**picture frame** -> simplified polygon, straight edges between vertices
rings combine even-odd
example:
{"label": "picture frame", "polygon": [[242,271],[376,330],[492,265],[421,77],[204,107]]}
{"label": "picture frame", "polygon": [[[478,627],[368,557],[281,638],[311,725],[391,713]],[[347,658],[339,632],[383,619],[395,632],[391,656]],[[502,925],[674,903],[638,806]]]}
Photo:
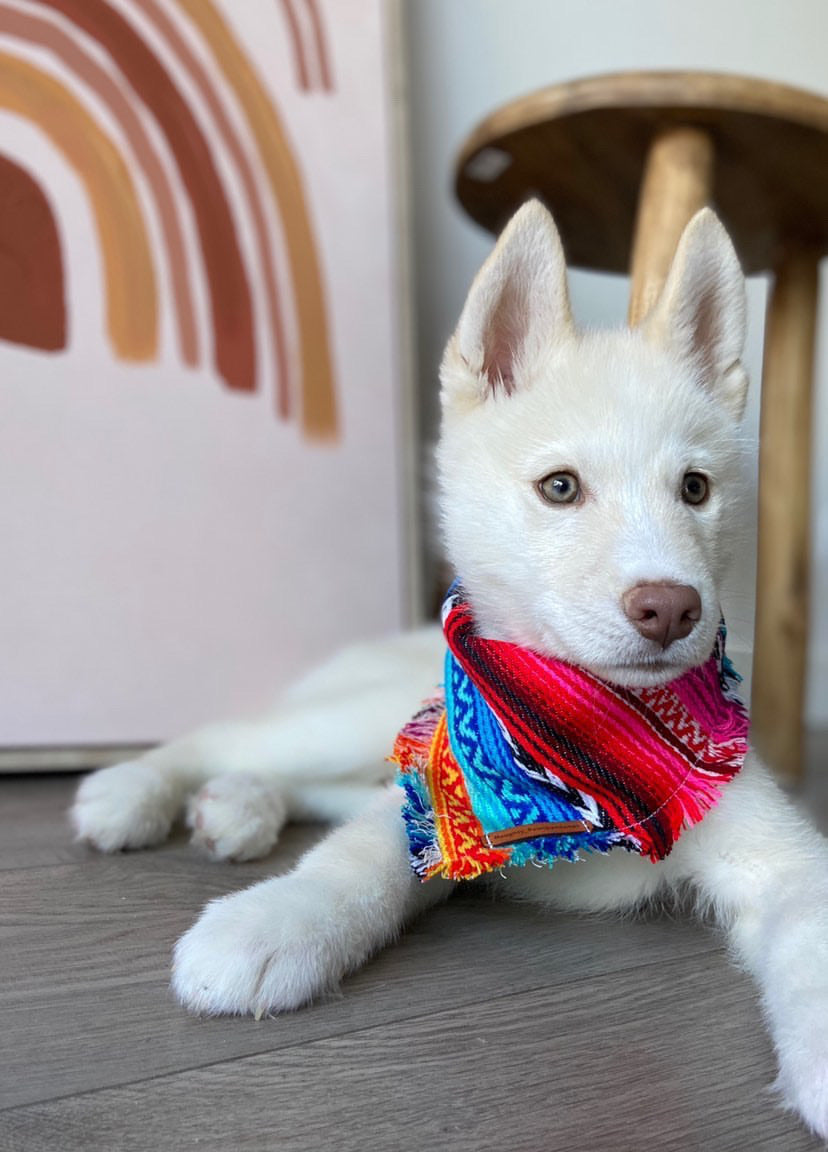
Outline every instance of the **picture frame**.
{"label": "picture frame", "polygon": [[[415,622],[421,611],[418,459],[411,317],[401,5],[380,0],[254,0],[242,7],[225,0],[96,0],[91,4],[57,0],[39,17],[0,25],[0,194],[19,211],[6,216],[6,231],[18,236],[18,279],[8,269],[0,325],[1,388],[0,513],[7,548],[0,593],[8,611],[0,639],[0,772],[72,770],[110,763],[212,719],[267,708],[281,687],[339,646]],[[92,35],[109,56],[89,48]]]}

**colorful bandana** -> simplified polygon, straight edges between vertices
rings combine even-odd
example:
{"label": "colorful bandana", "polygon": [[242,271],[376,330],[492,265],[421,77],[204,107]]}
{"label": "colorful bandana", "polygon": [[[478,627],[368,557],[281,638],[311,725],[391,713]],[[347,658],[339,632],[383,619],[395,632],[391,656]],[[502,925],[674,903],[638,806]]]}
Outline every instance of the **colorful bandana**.
{"label": "colorful bandana", "polygon": [[485,639],[476,634],[474,618],[460,586],[454,584],[443,606],[443,628],[448,643],[444,690],[428,701],[398,735],[392,756],[406,794],[403,810],[413,871],[423,880],[439,874],[451,879],[469,879],[506,865],[578,859],[581,851],[608,851],[617,845],[657,861],[667,856],[682,830],[698,822],[719,798],[721,787],[740,770],[747,750],[748,715],[735,690],[739,678],[725,654],[725,631],[722,625],[709,661],[662,686],[630,689],[602,680],[580,668],[509,643]]}

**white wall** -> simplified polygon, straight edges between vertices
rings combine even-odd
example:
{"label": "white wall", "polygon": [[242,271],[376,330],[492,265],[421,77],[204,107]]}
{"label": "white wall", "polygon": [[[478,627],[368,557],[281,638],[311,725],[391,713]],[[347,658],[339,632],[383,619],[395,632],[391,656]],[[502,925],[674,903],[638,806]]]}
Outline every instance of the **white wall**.
{"label": "white wall", "polygon": [[[677,68],[730,71],[795,84],[828,95],[828,2],[821,0],[701,0],[681,4],[666,0],[451,0],[409,0],[406,6],[414,187],[414,215],[419,371],[427,421],[436,393],[436,369],[445,339],[457,316],[470,279],[491,245],[491,238],[463,216],[451,193],[455,154],[473,125],[500,104],[535,88],[591,74],[628,69]],[[828,331],[828,284],[821,309],[817,383],[814,570],[809,717],[813,723],[828,724],[828,363],[824,336]],[[627,285],[622,279],[577,272],[572,275],[574,307],[583,323],[620,323],[626,311]],[[741,556],[726,603],[731,633],[746,643],[752,630],[754,557]],[[746,361],[755,382],[760,379],[765,283],[760,279],[749,284],[749,341]],[[746,426],[755,438],[758,424],[755,388]]]}

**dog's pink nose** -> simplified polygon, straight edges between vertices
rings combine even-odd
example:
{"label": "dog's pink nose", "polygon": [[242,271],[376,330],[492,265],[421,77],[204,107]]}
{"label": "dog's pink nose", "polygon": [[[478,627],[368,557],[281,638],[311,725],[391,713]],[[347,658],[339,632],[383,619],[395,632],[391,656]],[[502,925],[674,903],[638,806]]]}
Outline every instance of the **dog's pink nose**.
{"label": "dog's pink nose", "polygon": [[675,640],[688,636],[701,616],[701,598],[693,586],[664,583],[644,583],[627,590],[622,599],[625,613],[642,636],[655,641],[665,650]]}

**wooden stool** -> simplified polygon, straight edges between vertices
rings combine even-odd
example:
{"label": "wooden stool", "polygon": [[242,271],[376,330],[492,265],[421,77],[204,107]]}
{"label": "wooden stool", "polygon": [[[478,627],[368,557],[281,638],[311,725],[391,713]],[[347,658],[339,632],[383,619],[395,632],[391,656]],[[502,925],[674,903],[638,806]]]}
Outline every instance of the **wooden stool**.
{"label": "wooden stool", "polygon": [[474,219],[495,233],[528,196],[538,196],[552,210],[571,265],[602,271],[631,273],[629,323],[642,321],[662,287],[681,231],[695,211],[710,201],[731,235],[746,273],[773,272],[766,327],[761,406],[758,575],[753,681],[753,740],[779,773],[796,777],[801,771],[809,576],[811,407],[819,258],[828,250],[828,100],[793,88],[759,80],[716,74],[676,72],[624,74],[585,79],[540,90],[499,109],[472,133],[458,159],[456,189],[461,204]]}

